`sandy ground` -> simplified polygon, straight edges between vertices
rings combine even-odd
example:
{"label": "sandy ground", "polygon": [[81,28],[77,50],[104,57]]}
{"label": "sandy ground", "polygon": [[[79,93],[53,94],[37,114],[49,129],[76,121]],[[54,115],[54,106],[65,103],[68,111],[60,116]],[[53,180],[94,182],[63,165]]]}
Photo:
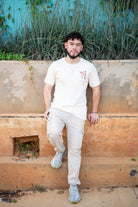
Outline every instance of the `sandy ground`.
{"label": "sandy ground", "polygon": [[80,192],[82,199],[78,204],[70,204],[68,200],[68,190],[47,190],[47,192],[36,192],[30,191],[24,193],[26,194],[20,197],[14,199],[18,202],[14,203],[8,203],[0,202],[0,207],[52,207],[69,207],[73,206],[78,207],[126,207],[138,207],[138,188],[132,188],[126,187],[128,188],[123,187],[125,188],[101,188],[97,189],[93,188],[89,189],[80,189]]}

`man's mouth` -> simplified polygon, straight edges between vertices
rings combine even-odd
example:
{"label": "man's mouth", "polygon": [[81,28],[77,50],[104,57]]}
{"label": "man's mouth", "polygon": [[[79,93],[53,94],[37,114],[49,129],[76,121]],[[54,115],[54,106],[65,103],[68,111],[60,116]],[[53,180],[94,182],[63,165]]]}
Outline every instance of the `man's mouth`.
{"label": "man's mouth", "polygon": [[71,50],[69,53],[66,49],[68,56],[69,54],[69,57],[73,59],[77,58],[80,54],[81,53],[77,53],[79,52],[75,50]]}
{"label": "man's mouth", "polygon": [[74,54],[76,54],[78,52],[74,50],[75,51],[70,51]]}

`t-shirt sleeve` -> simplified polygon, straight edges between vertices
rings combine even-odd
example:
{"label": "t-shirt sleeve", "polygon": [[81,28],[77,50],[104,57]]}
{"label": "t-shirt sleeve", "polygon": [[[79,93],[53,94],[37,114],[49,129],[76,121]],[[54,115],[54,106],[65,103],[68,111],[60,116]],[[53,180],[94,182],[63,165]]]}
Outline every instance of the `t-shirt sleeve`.
{"label": "t-shirt sleeve", "polygon": [[53,63],[49,66],[47,74],[44,80],[45,83],[49,83],[48,84],[53,86],[55,83],[55,69],[53,65]]}
{"label": "t-shirt sleeve", "polygon": [[96,68],[93,64],[90,70],[89,77],[89,83],[90,87],[95,87],[101,84],[100,83],[100,82]]}

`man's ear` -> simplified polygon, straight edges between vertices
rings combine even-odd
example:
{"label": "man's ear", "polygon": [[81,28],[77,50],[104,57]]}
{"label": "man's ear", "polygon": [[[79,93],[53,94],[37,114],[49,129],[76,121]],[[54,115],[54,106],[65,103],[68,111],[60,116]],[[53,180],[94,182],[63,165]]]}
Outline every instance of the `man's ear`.
{"label": "man's ear", "polygon": [[64,43],[65,49],[67,48],[67,42]]}
{"label": "man's ear", "polygon": [[83,44],[81,50],[82,52],[83,50]]}

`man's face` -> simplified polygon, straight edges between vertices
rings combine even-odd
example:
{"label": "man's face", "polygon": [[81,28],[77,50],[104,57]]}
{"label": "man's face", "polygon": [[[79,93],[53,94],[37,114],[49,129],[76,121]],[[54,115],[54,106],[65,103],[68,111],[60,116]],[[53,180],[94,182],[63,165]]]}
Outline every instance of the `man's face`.
{"label": "man's face", "polygon": [[83,49],[83,46],[81,41],[77,39],[71,40],[73,39],[69,39],[66,43],[65,41],[65,49],[67,50],[67,54],[68,54],[70,58],[74,59],[78,57]]}

